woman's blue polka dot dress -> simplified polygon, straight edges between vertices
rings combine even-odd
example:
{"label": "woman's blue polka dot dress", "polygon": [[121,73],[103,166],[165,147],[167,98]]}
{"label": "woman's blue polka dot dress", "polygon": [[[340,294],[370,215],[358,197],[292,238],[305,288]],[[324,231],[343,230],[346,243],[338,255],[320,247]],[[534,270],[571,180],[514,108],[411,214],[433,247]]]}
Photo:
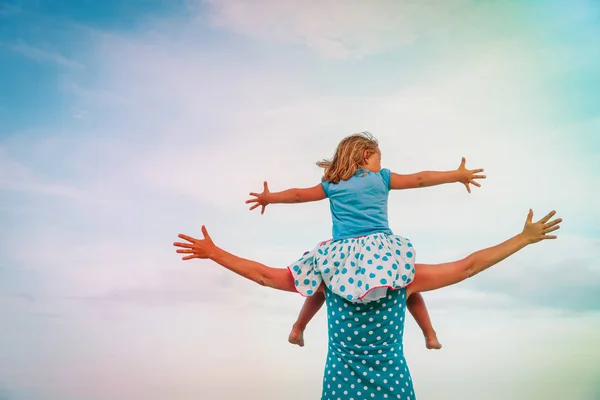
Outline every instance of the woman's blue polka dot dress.
{"label": "woman's blue polka dot dress", "polygon": [[328,340],[329,344],[322,391],[322,400],[345,400],[388,399],[415,400],[415,396],[409,370],[404,357],[402,343],[406,303],[406,290],[391,291],[383,298],[366,304],[350,302],[326,289],[326,303],[328,314]]}

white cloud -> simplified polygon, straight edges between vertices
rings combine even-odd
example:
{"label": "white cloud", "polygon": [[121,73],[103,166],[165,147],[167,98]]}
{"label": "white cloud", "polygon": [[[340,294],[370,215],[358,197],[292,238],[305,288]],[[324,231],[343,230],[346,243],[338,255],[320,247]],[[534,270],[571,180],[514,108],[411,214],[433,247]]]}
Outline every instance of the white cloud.
{"label": "white cloud", "polygon": [[[520,53],[507,52],[503,49],[466,61],[463,67],[453,70],[436,71],[402,91],[392,90],[369,97],[330,97],[315,93],[277,104],[268,101],[269,95],[277,99],[287,92],[298,93],[301,82],[291,83],[259,68],[248,69],[244,75],[233,74],[229,69],[217,71],[206,62],[206,57],[186,56],[183,63],[166,42],[160,49],[148,48],[146,40],[121,42],[113,38],[106,46],[105,70],[109,72],[104,89],[136,97],[126,109],[133,129],[144,131],[144,146],[155,144],[133,160],[146,180],[176,192],[210,201],[215,198],[206,187],[222,181],[226,202],[243,181],[260,180],[272,174],[272,165],[283,165],[294,174],[288,180],[312,183],[319,171],[311,167],[314,160],[329,156],[342,135],[368,128],[381,139],[386,163],[403,171],[421,168],[452,168],[463,154],[484,167],[491,168],[490,180],[501,176],[519,176],[510,182],[514,189],[531,188],[528,181],[541,175],[536,170],[526,171],[516,163],[509,165],[499,152],[514,153],[518,150],[524,161],[534,156],[536,165],[548,168],[551,154],[539,153],[530,155],[529,149],[546,127],[540,120],[534,121],[540,126],[526,130],[518,126],[526,120],[530,124],[535,116],[523,105],[535,103],[536,92],[533,87],[507,85],[496,78],[515,81],[531,78],[530,67]],[[193,44],[177,43],[178,55],[192,52]],[[220,174],[205,174],[207,166],[219,168]],[[304,165],[312,180],[304,173],[293,165]],[[566,139],[559,137],[554,149]],[[512,101],[517,95],[521,99],[518,104]],[[204,180],[205,185],[192,184]]]}
{"label": "white cloud", "polygon": [[480,290],[489,293],[509,293],[517,299],[525,304],[541,307],[577,311],[593,310],[600,311],[600,300],[597,293],[600,286],[600,272],[597,268],[600,263],[600,240],[596,238],[591,238],[581,235],[575,235],[564,233],[556,242],[551,245],[533,247],[514,257],[515,259],[508,265],[486,274],[485,278],[472,280],[468,286],[476,290]]}
{"label": "white cloud", "polygon": [[210,7],[211,12],[209,21],[215,26],[227,29],[236,33],[272,42],[303,45],[328,58],[361,58],[369,55],[383,53],[404,45],[409,45],[431,35],[449,34],[457,25],[456,15],[460,13],[466,17],[465,25],[477,22],[468,7],[471,3],[463,0],[422,2],[412,1],[397,2],[391,1],[346,1],[342,2],[333,0],[310,3],[294,0],[278,1],[262,0],[249,3],[237,0],[213,1],[205,1]]}
{"label": "white cloud", "polygon": [[22,42],[17,42],[19,43],[7,45],[8,48],[29,58],[37,61],[53,63],[68,68],[83,68],[82,64],[74,60],[68,58],[58,52],[41,48]]}
{"label": "white cloud", "polygon": [[67,184],[59,182],[53,182],[47,178],[42,177],[38,172],[33,170],[24,163],[9,157],[5,148],[0,147],[0,190],[22,192],[32,195],[44,195],[64,197],[72,200],[93,202],[94,198],[89,195],[86,191],[71,184]]}

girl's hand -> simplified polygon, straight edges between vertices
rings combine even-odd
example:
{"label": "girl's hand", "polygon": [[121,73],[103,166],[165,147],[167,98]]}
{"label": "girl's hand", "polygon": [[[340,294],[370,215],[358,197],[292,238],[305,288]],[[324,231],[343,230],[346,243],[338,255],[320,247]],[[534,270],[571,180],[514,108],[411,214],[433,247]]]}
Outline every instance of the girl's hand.
{"label": "girl's hand", "polygon": [[557,212],[553,210],[540,220],[534,223],[532,222],[533,212],[530,208],[523,230],[521,234],[530,245],[546,239],[555,239],[558,237],[554,235],[548,235],[548,233],[558,230],[561,226],[557,225],[562,222],[561,218],[550,220]]}
{"label": "girl's hand", "polygon": [[181,248],[176,250],[176,252],[182,254],[190,254],[190,255],[182,257],[182,260],[189,260],[195,258],[205,259],[210,258],[214,254],[214,250],[217,248],[213,242],[206,229],[205,226],[202,226],[202,232],[205,239],[196,239],[183,234],[178,235],[179,238],[186,240],[191,243],[174,242],[174,246]]}
{"label": "girl's hand", "polygon": [[260,206],[262,207],[261,211],[261,215],[264,214],[266,206],[270,204],[268,200],[268,196],[270,193],[267,182],[265,180],[264,185],[264,189],[262,193],[256,193],[252,192],[248,195],[256,197],[245,202],[247,204],[256,203],[250,207],[249,210],[253,210]]}
{"label": "girl's hand", "polygon": [[467,170],[465,166],[467,160],[463,156],[461,163],[458,169],[459,175],[458,181],[464,184],[468,192],[471,193],[470,186],[468,185],[472,184],[478,187],[482,187],[479,183],[474,180],[477,179],[484,179],[487,177],[484,175],[479,175],[477,174],[484,171],[484,169]]}

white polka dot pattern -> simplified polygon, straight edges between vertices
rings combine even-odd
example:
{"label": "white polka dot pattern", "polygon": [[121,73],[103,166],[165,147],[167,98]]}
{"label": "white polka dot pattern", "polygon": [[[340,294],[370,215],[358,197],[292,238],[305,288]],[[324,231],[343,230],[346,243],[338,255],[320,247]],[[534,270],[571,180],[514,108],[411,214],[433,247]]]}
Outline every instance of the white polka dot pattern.
{"label": "white polka dot pattern", "polygon": [[363,237],[322,242],[311,251],[307,252],[296,262],[292,264],[289,268],[294,278],[296,289],[305,296],[309,296],[315,293],[322,281],[327,288],[335,294],[353,303],[367,303],[385,297],[389,288],[394,289],[401,289],[413,281],[415,272],[414,263],[416,255],[414,248],[409,240],[400,236],[383,233],[377,233]]}
{"label": "white polka dot pattern", "polygon": [[322,400],[342,400],[387,399],[415,400],[411,376],[403,354],[402,339],[403,335],[406,300],[405,288],[398,291],[390,291],[386,297],[367,304],[357,304],[348,301],[326,290],[327,299],[329,346],[323,382]]}

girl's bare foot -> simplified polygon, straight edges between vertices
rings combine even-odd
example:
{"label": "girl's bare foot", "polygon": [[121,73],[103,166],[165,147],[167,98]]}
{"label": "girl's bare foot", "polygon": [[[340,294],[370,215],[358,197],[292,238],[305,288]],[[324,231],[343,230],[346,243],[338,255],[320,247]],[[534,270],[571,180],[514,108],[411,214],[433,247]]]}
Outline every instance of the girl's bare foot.
{"label": "girl's bare foot", "polygon": [[426,341],[426,348],[429,349],[434,349],[438,350],[442,348],[442,346],[435,333],[430,334],[425,337]]}
{"label": "girl's bare foot", "polygon": [[294,326],[291,331],[288,338],[289,343],[297,345],[304,348],[303,330]]}

